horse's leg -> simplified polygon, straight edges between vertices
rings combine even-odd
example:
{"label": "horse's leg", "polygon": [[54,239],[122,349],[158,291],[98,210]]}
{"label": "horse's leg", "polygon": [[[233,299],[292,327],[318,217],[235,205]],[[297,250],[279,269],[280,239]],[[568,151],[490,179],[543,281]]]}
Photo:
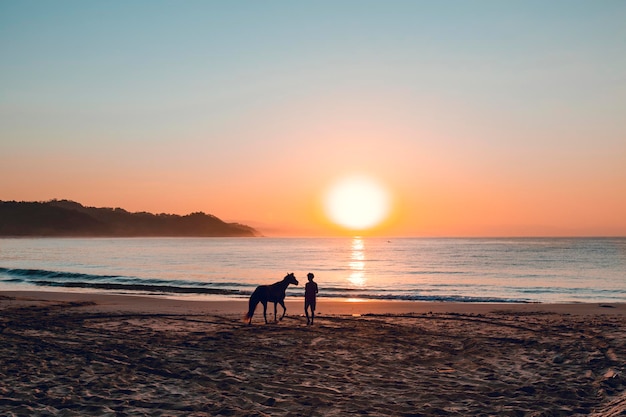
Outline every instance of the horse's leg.
{"label": "horse's leg", "polygon": [[284,303],[284,300],[280,300],[279,302],[283,309],[283,313],[280,319],[281,320],[283,319],[286,313],[286,307]]}
{"label": "horse's leg", "polygon": [[[274,302],[274,322],[278,322],[277,313],[277,302]],[[281,319],[282,321],[282,316]]]}
{"label": "horse's leg", "polygon": [[261,301],[261,302],[263,305],[263,314],[266,325],[267,323],[266,311],[267,309],[267,302]]}

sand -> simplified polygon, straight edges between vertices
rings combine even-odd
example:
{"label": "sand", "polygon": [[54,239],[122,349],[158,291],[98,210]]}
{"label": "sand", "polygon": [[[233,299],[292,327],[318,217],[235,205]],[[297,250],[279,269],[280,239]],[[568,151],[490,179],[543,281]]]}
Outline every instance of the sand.
{"label": "sand", "polygon": [[242,322],[246,301],[197,302],[140,297],[74,293],[30,292],[1,292],[0,297],[0,410],[1,416],[210,416],[331,416],[356,415],[383,416],[557,416],[584,415],[607,416],[626,415],[626,304],[568,304],[479,304],[319,301],[315,325],[308,327],[302,314],[303,300],[293,299],[287,303],[287,317],[279,323],[264,324],[260,306],[250,326]]}

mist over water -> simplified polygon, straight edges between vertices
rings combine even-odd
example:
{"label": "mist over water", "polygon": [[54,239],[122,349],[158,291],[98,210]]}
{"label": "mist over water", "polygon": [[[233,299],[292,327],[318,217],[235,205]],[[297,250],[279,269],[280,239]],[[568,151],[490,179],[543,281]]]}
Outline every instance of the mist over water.
{"label": "mist over water", "polygon": [[367,299],[486,302],[626,302],[626,238],[525,238],[497,239],[363,238],[348,238],[97,238],[73,239],[39,238],[0,239],[0,290],[23,289],[89,291],[142,294],[165,294],[176,297],[247,297],[257,285],[280,281],[288,272],[294,272],[302,284],[288,289],[288,297],[302,297],[306,273],[313,272],[320,288],[320,297]]}

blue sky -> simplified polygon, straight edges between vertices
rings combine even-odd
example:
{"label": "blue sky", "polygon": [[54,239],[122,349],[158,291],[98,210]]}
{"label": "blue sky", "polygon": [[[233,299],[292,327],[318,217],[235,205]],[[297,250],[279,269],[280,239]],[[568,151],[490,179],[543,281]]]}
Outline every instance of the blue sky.
{"label": "blue sky", "polygon": [[[626,191],[626,130],[623,118],[626,106],[626,3],[622,1],[339,1],[299,2],[127,1],[1,1],[0,6],[0,134],[0,199],[36,200],[72,198],[90,205],[121,206],[134,210],[181,212],[204,210],[226,218],[282,228],[316,229],[315,216],[281,212],[284,198],[297,200],[294,213],[316,204],[321,189],[344,169],[364,170],[384,180],[399,195],[406,212],[419,211],[424,220],[447,204],[464,204],[471,193],[485,200],[486,186],[515,205],[550,206],[526,219],[516,214],[492,224],[481,220],[476,230],[464,225],[477,219],[459,217],[399,225],[417,234],[454,233],[443,226],[455,224],[461,234],[510,227],[557,226],[556,230],[573,231],[578,220],[605,232],[611,228],[596,219],[604,215],[614,223],[626,202],[615,195]],[[581,205],[586,198],[603,202],[603,210],[590,209],[560,223],[558,203],[545,200],[556,190],[564,191],[563,203]],[[522,191],[536,189],[540,198]]]}

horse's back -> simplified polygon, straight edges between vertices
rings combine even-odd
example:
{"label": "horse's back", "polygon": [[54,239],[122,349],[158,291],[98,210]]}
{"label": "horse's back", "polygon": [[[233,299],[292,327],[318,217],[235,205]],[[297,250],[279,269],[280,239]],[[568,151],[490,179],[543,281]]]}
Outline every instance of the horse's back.
{"label": "horse's back", "polygon": [[257,298],[261,301],[278,302],[282,301],[285,297],[285,290],[281,288],[278,284],[281,283],[277,283],[270,285],[261,285],[256,288],[253,293],[251,297]]}
{"label": "horse's back", "polygon": [[280,282],[279,282],[269,286],[268,291],[268,301],[274,302],[278,302],[283,301],[286,295],[286,287],[283,288],[280,284],[282,283]]}
{"label": "horse's back", "polygon": [[269,289],[267,285],[261,285],[257,287],[252,294],[252,296],[256,296],[262,298],[266,298],[268,293],[269,293]]}

